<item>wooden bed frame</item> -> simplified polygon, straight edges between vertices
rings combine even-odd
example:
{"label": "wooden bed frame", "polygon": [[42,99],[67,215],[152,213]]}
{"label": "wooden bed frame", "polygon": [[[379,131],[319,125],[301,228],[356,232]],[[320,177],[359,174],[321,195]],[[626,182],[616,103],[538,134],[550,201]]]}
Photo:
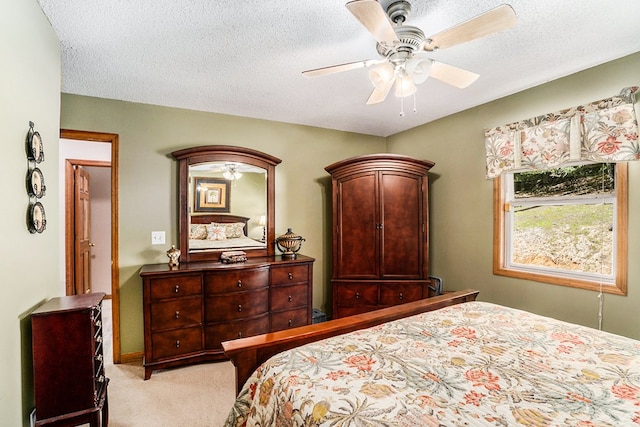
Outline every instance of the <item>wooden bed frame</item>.
{"label": "wooden bed frame", "polygon": [[235,367],[236,373],[236,395],[240,392],[241,388],[254,371],[271,356],[286,350],[308,343],[376,325],[425,312],[436,310],[445,307],[475,300],[480,291],[469,289],[447,293],[443,295],[374,311],[301,327],[239,339],[223,342],[222,345],[226,356],[230,358]]}

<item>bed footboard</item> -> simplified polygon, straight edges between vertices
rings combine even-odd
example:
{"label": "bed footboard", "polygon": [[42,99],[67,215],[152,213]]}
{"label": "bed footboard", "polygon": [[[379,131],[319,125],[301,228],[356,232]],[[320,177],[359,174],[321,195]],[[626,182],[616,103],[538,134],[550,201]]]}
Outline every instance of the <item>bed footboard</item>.
{"label": "bed footboard", "polygon": [[356,315],[291,329],[223,342],[222,345],[226,356],[230,358],[235,367],[236,373],[236,395],[246,381],[257,367],[270,357],[280,352],[308,343],[372,326],[425,312],[431,311],[453,305],[476,300],[479,291],[467,289],[413,302]]}

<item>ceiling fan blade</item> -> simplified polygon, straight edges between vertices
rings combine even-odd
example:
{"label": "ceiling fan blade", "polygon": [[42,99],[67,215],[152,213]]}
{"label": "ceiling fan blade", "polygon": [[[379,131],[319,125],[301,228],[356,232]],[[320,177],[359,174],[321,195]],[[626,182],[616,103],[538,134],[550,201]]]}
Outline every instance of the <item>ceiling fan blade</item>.
{"label": "ceiling fan blade", "polygon": [[342,64],[315,69],[303,71],[302,75],[306,77],[312,77],[325,75],[337,73],[351,70],[361,68],[365,68],[385,61],[383,60],[366,60],[355,62]]}
{"label": "ceiling fan blade", "polygon": [[430,77],[431,77],[458,88],[466,88],[478,79],[479,75],[475,73],[440,62],[433,61],[430,71]]}
{"label": "ceiling fan blade", "polygon": [[346,3],[346,7],[374,37],[378,42],[391,44],[396,41],[399,41],[392,24],[388,16],[379,4],[377,0],[354,0]]}
{"label": "ceiling fan blade", "polygon": [[375,88],[372,92],[366,103],[368,105],[379,103],[383,102],[386,98],[396,79],[394,78],[387,83],[385,87],[381,88],[382,89]]}
{"label": "ceiling fan blade", "polygon": [[450,47],[482,37],[513,27],[517,22],[517,17],[511,5],[503,4],[491,10],[428,38],[425,44],[424,49],[428,51]]}

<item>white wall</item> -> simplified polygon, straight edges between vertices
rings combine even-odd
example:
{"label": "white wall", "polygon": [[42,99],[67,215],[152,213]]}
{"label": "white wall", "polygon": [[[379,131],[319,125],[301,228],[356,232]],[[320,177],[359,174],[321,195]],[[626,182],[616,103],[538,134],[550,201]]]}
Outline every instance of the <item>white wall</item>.
{"label": "white wall", "polygon": [[[92,193],[91,208],[91,240],[96,245],[92,250],[91,263],[92,273],[91,271],[92,288],[93,292],[105,292],[107,296],[111,294],[111,221],[110,200],[111,182],[110,168],[106,171],[100,171],[101,168],[85,168],[96,173],[91,175],[90,184]],[[61,292],[65,292],[65,218],[65,163],[67,159],[111,162],[111,144],[99,142],[66,139],[62,138],[60,142],[59,158],[59,190],[58,194],[60,206],[59,217],[59,224],[61,232],[59,253],[62,288]]]}
{"label": "white wall", "polygon": [[91,207],[90,217],[91,225],[90,235],[91,241],[94,245],[91,249],[91,286],[92,292],[103,292],[108,295],[111,295],[111,168],[98,166],[85,166],[84,168],[90,175]]}

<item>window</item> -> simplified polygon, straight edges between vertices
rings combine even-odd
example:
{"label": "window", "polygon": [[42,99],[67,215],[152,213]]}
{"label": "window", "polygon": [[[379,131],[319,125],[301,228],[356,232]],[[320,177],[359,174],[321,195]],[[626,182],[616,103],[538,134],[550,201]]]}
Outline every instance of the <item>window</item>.
{"label": "window", "polygon": [[627,274],[627,163],[596,163],[540,171],[505,173],[494,181],[494,274],[555,284],[626,295]]}

